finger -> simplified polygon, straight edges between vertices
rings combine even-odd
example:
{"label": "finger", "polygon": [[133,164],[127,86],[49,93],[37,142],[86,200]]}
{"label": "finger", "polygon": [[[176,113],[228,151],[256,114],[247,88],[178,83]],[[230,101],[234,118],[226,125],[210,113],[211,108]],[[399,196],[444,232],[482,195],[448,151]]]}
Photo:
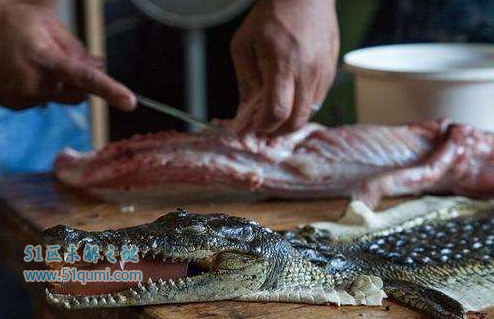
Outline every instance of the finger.
{"label": "finger", "polygon": [[39,91],[41,95],[43,94],[47,94],[47,92],[51,92],[50,94],[62,92],[63,91],[65,86],[64,83],[53,76],[48,72],[44,71],[42,75],[42,78],[40,82],[40,87]]}
{"label": "finger", "polygon": [[255,111],[254,107],[255,106],[250,104],[244,103],[240,103],[238,107],[237,113],[233,121],[232,122],[231,129],[235,132],[239,134],[244,133],[242,132],[246,131],[252,120],[252,117]]}
{"label": "finger", "polygon": [[258,93],[251,96],[250,100],[246,101],[239,105],[239,108],[236,116],[232,123],[231,129],[238,134],[242,134],[252,129],[253,123],[256,123],[257,118],[259,111],[262,99],[262,95]]}
{"label": "finger", "polygon": [[314,95],[313,102],[314,104],[318,105],[322,105],[326,98],[334,79],[334,73],[333,71],[329,71],[324,75],[322,76],[317,85],[317,88]]}
{"label": "finger", "polygon": [[55,102],[65,104],[78,104],[82,102],[87,99],[87,93],[79,91],[60,81],[59,81],[48,74],[45,74],[43,80],[43,85],[41,89],[41,93],[38,97],[39,100],[45,102]]}
{"label": "finger", "polygon": [[312,100],[313,101],[313,105],[322,105],[324,102],[328,93],[331,83],[331,81],[321,79],[318,84],[314,96]]}
{"label": "finger", "polygon": [[314,97],[318,89],[319,83],[321,82],[320,69],[313,69],[305,68],[304,72],[301,72],[302,76],[299,76],[295,81],[295,93],[293,109],[289,119],[285,123],[280,130],[280,133],[292,132],[299,129],[306,124],[309,120],[313,110],[314,101]]}
{"label": "finger", "polygon": [[240,104],[244,103],[251,100],[251,95],[259,89],[262,85],[261,75],[255,53],[254,48],[250,46],[245,47],[242,45],[236,44],[232,44],[232,57],[235,70],[239,87],[240,100]]}
{"label": "finger", "polygon": [[133,110],[136,105],[136,97],[128,88],[113,79],[101,71],[87,64],[82,61],[59,54],[54,53],[47,62],[47,66],[53,75],[56,76],[65,83],[76,90],[91,94],[95,94],[105,99],[112,106],[126,111]]}
{"label": "finger", "polygon": [[292,112],[289,118],[278,131],[277,133],[282,134],[292,132],[298,130],[308,122],[312,113],[312,102],[313,90],[306,86],[303,81],[296,82],[294,103]]}
{"label": "finger", "polygon": [[292,112],[294,100],[295,82],[294,76],[289,67],[283,67],[280,63],[276,62],[269,63],[266,59],[261,65],[261,70],[263,77],[264,88],[263,93],[264,94],[263,105],[260,111],[260,117],[256,122],[255,130],[262,131],[268,133],[272,133],[279,129],[290,116]]}
{"label": "finger", "polygon": [[239,93],[240,97],[236,116],[232,123],[232,129],[239,134],[253,127],[253,117],[259,107],[257,95],[262,85],[261,77],[257,60],[254,48],[249,44],[245,44],[250,42],[235,36],[235,37],[231,44],[231,50],[232,58],[237,78]]}
{"label": "finger", "polygon": [[104,69],[106,65],[105,60],[103,57],[91,56],[90,55],[91,61],[93,66],[98,69],[104,71]]}

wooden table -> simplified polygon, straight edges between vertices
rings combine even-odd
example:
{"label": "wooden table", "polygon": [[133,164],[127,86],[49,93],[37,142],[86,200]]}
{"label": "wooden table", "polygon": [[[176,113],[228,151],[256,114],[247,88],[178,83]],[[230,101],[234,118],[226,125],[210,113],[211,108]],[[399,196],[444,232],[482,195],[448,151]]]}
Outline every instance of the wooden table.
{"label": "wooden table", "polygon": [[[108,204],[57,184],[50,174],[18,176],[0,179],[0,224],[2,263],[7,264],[21,276],[24,269],[31,268],[41,268],[41,264],[23,263],[24,245],[40,243],[37,238],[42,230],[58,224],[65,224],[88,230],[99,230],[129,226],[152,221],[166,212],[173,211],[177,205],[170,205],[159,207],[137,207],[134,213],[124,213],[118,205]],[[256,318],[260,319],[289,318],[397,318],[401,319],[426,318],[426,316],[390,301],[385,301],[384,305],[379,307],[344,307],[273,303],[222,302],[125,308],[113,310],[69,311],[57,310],[47,306],[44,300],[43,286],[38,284],[25,283],[36,297],[39,311],[46,318],[153,318],[157,319],[194,318]],[[336,219],[343,210],[347,202],[341,200],[331,201],[291,202],[281,201],[269,201],[253,203],[199,203],[181,206],[192,212],[201,213],[225,212],[229,214],[258,220],[262,224],[277,229],[285,229],[311,222]]]}

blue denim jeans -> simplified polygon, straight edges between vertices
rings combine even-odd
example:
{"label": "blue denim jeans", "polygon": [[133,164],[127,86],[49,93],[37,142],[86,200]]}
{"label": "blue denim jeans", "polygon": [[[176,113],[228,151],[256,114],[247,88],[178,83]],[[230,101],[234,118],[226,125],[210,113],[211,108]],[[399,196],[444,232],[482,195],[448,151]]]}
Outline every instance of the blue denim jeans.
{"label": "blue denim jeans", "polygon": [[91,147],[89,112],[87,102],[76,106],[65,106],[48,102],[47,106],[28,109],[23,111],[13,111],[0,107],[0,175],[24,172],[39,172],[50,171],[56,154],[66,147],[70,147],[82,151],[88,151]]}

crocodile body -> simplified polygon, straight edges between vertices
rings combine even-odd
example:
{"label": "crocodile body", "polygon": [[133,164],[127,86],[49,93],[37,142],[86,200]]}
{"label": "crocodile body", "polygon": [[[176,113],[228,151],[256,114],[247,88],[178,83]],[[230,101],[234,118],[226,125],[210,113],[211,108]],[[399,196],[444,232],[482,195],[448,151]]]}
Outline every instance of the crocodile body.
{"label": "crocodile body", "polygon": [[[196,215],[181,211],[166,215],[152,223],[114,231],[86,232],[63,226],[53,227],[44,233],[45,245],[58,244],[66,250],[71,243],[79,247],[87,243],[98,244],[104,249],[110,244],[119,247],[126,244],[137,244],[141,254],[188,266],[187,275],[182,278],[149,280],[147,284],[108,293],[87,295],[63,293],[63,290],[47,290],[49,303],[69,308],[91,308],[236,299],[251,301],[276,301],[318,304],[334,303],[344,305],[364,304],[377,305],[386,295],[426,312],[436,318],[463,318],[468,311],[479,311],[494,304],[494,232],[493,204],[481,205],[472,202],[466,205],[451,208],[446,211],[433,211],[399,224],[345,240],[335,240],[329,232],[309,227],[296,231],[275,232],[252,221],[224,215]],[[202,265],[203,274],[190,273],[195,265]]]}

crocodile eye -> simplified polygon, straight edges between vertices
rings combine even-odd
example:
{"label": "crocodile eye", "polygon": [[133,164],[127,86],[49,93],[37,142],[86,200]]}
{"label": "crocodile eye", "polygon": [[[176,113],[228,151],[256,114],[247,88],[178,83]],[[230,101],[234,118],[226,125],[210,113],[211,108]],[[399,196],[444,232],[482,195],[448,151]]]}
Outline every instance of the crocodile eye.
{"label": "crocodile eye", "polygon": [[245,225],[231,229],[231,232],[230,237],[237,238],[239,238],[245,241],[248,241],[252,240],[253,236],[253,230],[251,226],[249,225]]}
{"label": "crocodile eye", "polygon": [[197,233],[201,234],[206,232],[206,229],[204,225],[198,224],[192,224],[194,225],[190,225],[183,228],[182,231],[192,233]]}
{"label": "crocodile eye", "polygon": [[346,266],[347,262],[345,257],[343,255],[337,254],[339,255],[336,255],[329,260],[328,267],[330,267],[336,269],[342,268]]}

